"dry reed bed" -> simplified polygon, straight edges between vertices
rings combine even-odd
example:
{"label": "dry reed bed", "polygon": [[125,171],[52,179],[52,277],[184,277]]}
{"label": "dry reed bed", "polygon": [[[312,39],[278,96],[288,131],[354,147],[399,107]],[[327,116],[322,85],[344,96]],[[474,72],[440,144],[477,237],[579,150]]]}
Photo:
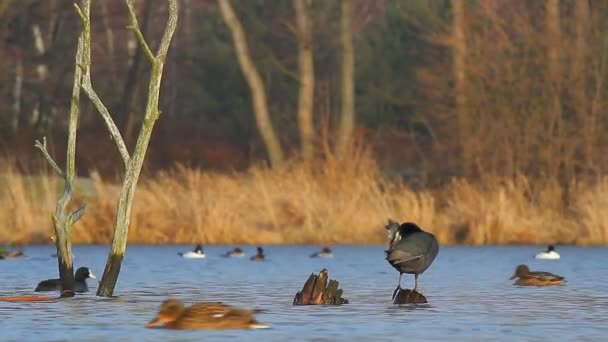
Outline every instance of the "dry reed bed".
{"label": "dry reed bed", "polygon": [[[476,244],[553,243],[606,244],[608,240],[608,177],[591,183],[573,185],[572,205],[566,210],[561,209],[559,186],[554,182],[532,182],[522,176],[514,180],[487,180],[477,184],[459,178],[436,190],[415,192],[402,183],[384,177],[369,154],[363,153],[341,166],[327,159],[321,167],[310,173],[297,161],[275,170],[257,166],[244,173],[218,174],[180,167],[141,180],[136,196],[128,241],[135,243],[234,243],[245,244],[315,243],[320,244],[385,243],[383,221],[388,217],[416,222],[436,234],[442,244]],[[52,232],[51,215],[62,183],[54,176],[40,176],[33,179],[14,172],[14,168],[4,167],[4,190],[0,195],[0,242],[47,242]],[[73,229],[74,243],[106,243],[110,242],[119,188],[93,172],[91,177],[96,195],[89,203],[85,216]],[[75,205],[84,200],[78,197]]]}

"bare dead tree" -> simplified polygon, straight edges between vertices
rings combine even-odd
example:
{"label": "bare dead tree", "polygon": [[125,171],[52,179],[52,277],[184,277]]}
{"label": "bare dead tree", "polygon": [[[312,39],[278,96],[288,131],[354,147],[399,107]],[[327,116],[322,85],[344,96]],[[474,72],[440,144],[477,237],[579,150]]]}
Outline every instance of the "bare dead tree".
{"label": "bare dead tree", "polygon": [[36,140],[35,145],[53,168],[64,180],[64,192],[58,200],[55,212],[52,217],[55,233],[54,239],[57,251],[59,272],[63,290],[73,290],[74,282],[73,265],[71,239],[71,226],[84,215],[85,204],[75,211],[69,212],[68,207],[73,196],[73,186],[76,172],[75,167],[76,144],[82,76],[82,72],[80,68],[83,62],[83,35],[81,34],[79,38],[75,61],[74,75],[69,117],[68,132],[68,137],[65,172],[63,171],[51,157],[47,149],[46,138],[43,138],[42,142]]}
{"label": "bare dead tree", "polygon": [[266,91],[263,81],[252,59],[241,23],[235,13],[229,0],[218,0],[221,13],[225,22],[231,33],[237,57],[242,71],[252,93],[253,107],[256,123],[259,131],[268,153],[271,164],[276,166],[282,163],[284,158],[284,154],[271,121],[268,107]]}
{"label": "bare dead tree", "polygon": [[302,157],[308,169],[311,165],[314,158],[314,142],[315,138],[313,120],[314,94],[314,78],[313,47],[313,39],[309,15],[306,2],[305,0],[294,0],[294,5],[296,16],[298,51],[299,78],[300,84],[298,103],[298,124],[300,132]]}
{"label": "bare dead tree", "polygon": [[91,81],[91,39],[90,0],[83,0],[81,7],[74,5],[83,22],[83,56],[81,67],[83,71],[82,84],[82,89],[101,116],[122,158],[125,168],[125,176],[121,188],[117,211],[112,244],[104,272],[97,291],[97,296],[112,296],[119,274],[126,249],[128,230],[130,222],[132,205],[137,184],[155,122],[160,117],[160,111],[158,107],[163,69],[171,41],[176,28],[178,19],[177,0],[168,0],[169,8],[169,16],[165,30],[156,54],[151,51],[140,29],[132,0],[125,0],[129,12],[130,24],[128,28],[133,31],[147,60],[151,63],[151,68],[147,100],[144,119],[132,156],[131,156],[119,131],[110,113],[93,88]]}
{"label": "bare dead tree", "polygon": [[353,0],[341,0],[341,20],[340,31],[342,54],[342,82],[341,87],[342,91],[341,98],[341,118],[338,136],[337,149],[338,159],[343,157],[351,146],[355,122],[354,91],[354,72],[355,74],[353,43],[352,25],[353,9]]}
{"label": "bare dead tree", "polygon": [[452,31],[452,42],[453,72],[455,83],[454,95],[456,106],[458,137],[461,154],[460,170],[465,176],[469,175],[472,163],[472,154],[470,150],[468,142],[469,128],[469,114],[467,111],[468,103],[466,85],[467,80],[466,73],[466,61],[467,49],[465,31],[465,22],[464,18],[465,12],[464,0],[451,0],[453,14]]}

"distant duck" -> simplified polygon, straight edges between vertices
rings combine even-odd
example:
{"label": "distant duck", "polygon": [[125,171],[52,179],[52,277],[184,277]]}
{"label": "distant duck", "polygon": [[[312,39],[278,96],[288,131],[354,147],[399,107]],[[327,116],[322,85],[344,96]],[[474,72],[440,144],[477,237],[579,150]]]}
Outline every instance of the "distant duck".
{"label": "distant duck", "polygon": [[227,252],[222,256],[227,257],[241,258],[245,256],[245,254],[241,248],[237,247],[230,251]]}
{"label": "distant duck", "polygon": [[401,278],[403,273],[414,274],[415,278],[415,286],[413,290],[418,292],[418,277],[431,265],[438,253],[439,247],[438,243],[433,234],[424,231],[414,223],[408,222],[401,224],[388,219],[386,226],[389,242],[389,248],[385,251],[386,255],[386,260],[400,273],[398,285],[393,294],[393,298],[399,289],[401,289]]}
{"label": "distant duck", "polygon": [[515,273],[510,279],[512,280],[518,278],[514,285],[525,286],[541,286],[562,285],[565,281],[564,277],[560,276],[547,272],[537,272],[539,271],[531,272],[527,265],[522,264],[517,267]]}
{"label": "distant duck", "polygon": [[553,245],[549,245],[546,251],[544,252],[538,253],[535,257],[536,259],[549,260],[556,260],[560,259],[560,255],[559,253],[555,251],[555,247]]}
{"label": "distant duck", "polygon": [[5,248],[4,246],[0,245],[0,259],[17,259],[25,257],[25,256],[21,249],[21,245],[11,245],[9,249]]}
{"label": "distant duck", "polygon": [[333,254],[330,248],[329,247],[325,247],[319,252],[317,252],[310,255],[311,258],[333,258]]}
{"label": "distant duck", "polygon": [[[88,291],[88,286],[85,279],[89,278],[96,279],[95,275],[86,267],[79,267],[74,276],[74,292],[84,292]],[[40,282],[37,286],[34,291],[36,292],[53,291],[62,291],[62,285],[60,279],[49,279]]]}
{"label": "distant duck", "polygon": [[257,247],[257,254],[251,257],[250,260],[257,261],[264,261],[265,259],[265,257],[264,252],[262,247]]}
{"label": "distant duck", "polygon": [[166,329],[209,330],[242,329],[250,329],[269,328],[257,322],[253,316],[254,310],[242,309],[236,308],[222,303],[206,302],[195,304],[189,307],[185,307],[178,299],[168,299],[163,302],[155,319],[146,324],[145,327],[152,327],[159,326]]}
{"label": "distant duck", "polygon": [[185,252],[186,253],[181,252],[177,254],[181,256],[184,258],[205,258],[206,256],[204,253],[203,248],[201,244],[198,244],[193,251]]}

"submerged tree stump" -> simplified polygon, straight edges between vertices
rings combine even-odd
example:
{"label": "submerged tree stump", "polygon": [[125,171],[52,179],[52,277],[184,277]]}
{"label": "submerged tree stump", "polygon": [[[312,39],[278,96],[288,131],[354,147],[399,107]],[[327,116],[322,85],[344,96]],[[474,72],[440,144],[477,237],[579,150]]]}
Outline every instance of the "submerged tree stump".
{"label": "submerged tree stump", "polygon": [[41,295],[28,295],[20,296],[0,297],[0,301],[13,302],[52,302],[58,299],[75,297],[74,291],[66,290],[61,293],[60,297],[52,297]]}
{"label": "submerged tree stump", "polygon": [[416,291],[408,289],[399,289],[393,298],[393,304],[424,304],[428,303],[426,297],[420,293]]}
{"label": "submerged tree stump", "polygon": [[328,280],[328,273],[327,269],[322,269],[317,276],[313,273],[311,274],[301,290],[295,296],[293,302],[294,305],[336,305],[347,304],[348,300],[342,297],[343,291],[339,287],[339,282],[335,280]]}

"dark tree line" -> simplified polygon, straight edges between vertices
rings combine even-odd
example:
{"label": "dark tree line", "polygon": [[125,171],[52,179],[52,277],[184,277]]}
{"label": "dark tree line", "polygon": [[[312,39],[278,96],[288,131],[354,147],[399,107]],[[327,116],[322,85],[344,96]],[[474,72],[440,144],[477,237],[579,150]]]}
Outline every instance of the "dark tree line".
{"label": "dark tree line", "polygon": [[[309,19],[310,35],[303,34],[296,1],[230,1],[243,30],[251,58],[264,85],[270,122],[286,155],[300,155],[301,150],[302,106],[302,86],[302,51],[311,46],[313,72],[312,139],[318,145],[321,132],[328,126],[337,145],[343,114],[344,83],[343,4],[351,3],[350,22],[354,60],[354,137],[372,145],[383,168],[399,173],[406,168],[429,175],[481,177],[489,175],[512,177],[519,174],[553,178],[565,184],[576,178],[601,175],[606,168],[605,101],[608,54],[605,34],[608,24],[608,4],[598,0],[555,0],[537,1],[413,0],[409,1],[355,0],[304,1],[299,5]],[[175,160],[205,167],[243,167],[256,160],[268,158],[252,103],[252,92],[237,58],[233,37],[216,1],[181,0],[180,22],[165,74],[158,136],[153,136],[150,169],[165,167]],[[66,129],[65,114],[70,86],[72,61],[66,52],[75,50],[76,31],[70,1],[4,1],[0,2],[0,30],[3,44],[0,53],[0,117],[3,149],[9,154],[21,148],[20,137],[28,132],[60,132]],[[108,101],[128,145],[133,143],[133,130],[141,116],[133,112],[145,102],[146,84],[140,81],[150,72],[134,39],[123,29],[128,22],[121,0],[95,1],[92,22],[95,85]],[[151,0],[138,0],[136,4],[144,36],[159,37],[167,7],[150,5]],[[80,126],[85,140],[101,123],[85,105]]]}

